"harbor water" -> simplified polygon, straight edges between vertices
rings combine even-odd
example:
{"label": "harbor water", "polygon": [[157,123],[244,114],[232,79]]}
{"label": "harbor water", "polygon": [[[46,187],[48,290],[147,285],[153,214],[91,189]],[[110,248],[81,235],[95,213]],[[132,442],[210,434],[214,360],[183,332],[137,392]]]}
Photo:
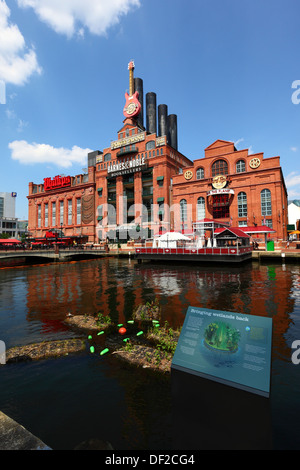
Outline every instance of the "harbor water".
{"label": "harbor water", "polygon": [[[238,266],[200,266],[168,265],[148,263],[139,264],[132,259],[105,258],[94,260],[26,266],[0,269],[0,339],[9,348],[38,342],[76,337],[78,333],[63,324],[67,314],[91,314],[100,312],[111,317],[114,322],[123,323],[131,319],[132,312],[139,305],[157,299],[162,309],[162,323],[166,322],[175,329],[183,324],[188,307],[192,306],[271,317],[273,321],[273,329],[270,401],[274,449],[300,449],[300,402],[299,398],[300,366],[292,362],[293,342],[300,339],[300,268],[298,264],[288,263],[269,264],[255,261]],[[110,353],[102,356],[90,354],[88,348],[81,353],[53,359],[0,365],[0,410],[19,423],[53,449],[74,449],[89,439],[108,441],[115,450],[141,450],[172,449],[172,412],[170,380],[154,376],[144,369],[125,368]]]}

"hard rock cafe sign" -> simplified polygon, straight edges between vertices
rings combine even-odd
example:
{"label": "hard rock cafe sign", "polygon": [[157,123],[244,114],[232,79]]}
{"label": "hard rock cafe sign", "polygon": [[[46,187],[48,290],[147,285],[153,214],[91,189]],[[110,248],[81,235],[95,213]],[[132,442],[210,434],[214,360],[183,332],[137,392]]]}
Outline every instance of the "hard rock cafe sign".
{"label": "hard rock cafe sign", "polygon": [[138,115],[141,109],[141,105],[138,98],[139,98],[139,94],[138,91],[134,92],[134,82],[133,71],[135,67],[134,62],[132,61],[128,64],[129,74],[129,95],[126,91],[125,96],[126,102],[123,111],[124,116],[127,117],[133,117]]}
{"label": "hard rock cafe sign", "polygon": [[212,186],[216,189],[221,189],[225,187],[227,182],[227,180],[226,176],[222,175],[217,175],[213,178],[212,182]]}
{"label": "hard rock cafe sign", "polygon": [[222,175],[218,175],[213,178],[212,185],[214,189],[211,189],[211,190],[207,192],[207,196],[211,196],[223,194],[234,194],[234,190],[227,187],[225,187],[227,183],[227,179],[226,176]]}

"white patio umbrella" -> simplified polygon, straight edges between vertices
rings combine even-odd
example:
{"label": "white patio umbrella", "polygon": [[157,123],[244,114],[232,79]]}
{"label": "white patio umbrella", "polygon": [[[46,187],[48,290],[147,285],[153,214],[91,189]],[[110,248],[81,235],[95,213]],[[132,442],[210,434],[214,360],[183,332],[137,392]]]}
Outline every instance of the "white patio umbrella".
{"label": "white patio umbrella", "polygon": [[177,232],[167,232],[165,233],[159,237],[159,240],[162,241],[175,241],[180,240],[191,241],[189,237],[186,236],[181,233]]}
{"label": "white patio umbrella", "polygon": [[158,238],[156,239],[157,241],[157,246],[161,248],[176,248],[177,246],[177,242],[180,241],[191,241],[190,238],[178,232],[166,232]]}

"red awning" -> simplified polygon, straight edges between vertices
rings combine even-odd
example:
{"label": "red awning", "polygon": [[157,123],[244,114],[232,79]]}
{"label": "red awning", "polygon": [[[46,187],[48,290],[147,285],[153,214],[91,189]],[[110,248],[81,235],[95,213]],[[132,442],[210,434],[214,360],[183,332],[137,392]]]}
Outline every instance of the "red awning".
{"label": "red awning", "polygon": [[5,244],[19,244],[23,243],[19,240],[13,238],[10,238],[6,239],[0,239],[0,243]]}
{"label": "red awning", "polygon": [[214,233],[218,235],[221,234],[226,231],[229,231],[234,235],[240,238],[249,238],[249,235],[243,231],[242,231],[240,227],[227,227],[225,228],[219,228],[215,229]]}
{"label": "red awning", "polygon": [[246,227],[239,227],[239,229],[246,233],[250,234],[261,233],[275,233],[275,229],[274,231],[272,228],[265,226],[253,226],[249,227],[245,226]]}

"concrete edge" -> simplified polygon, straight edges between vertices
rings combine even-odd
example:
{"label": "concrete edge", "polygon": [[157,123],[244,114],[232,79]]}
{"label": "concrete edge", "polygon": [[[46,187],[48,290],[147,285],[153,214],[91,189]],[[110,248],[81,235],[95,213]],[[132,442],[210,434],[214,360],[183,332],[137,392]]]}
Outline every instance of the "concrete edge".
{"label": "concrete edge", "polygon": [[28,431],[21,425],[0,411],[0,450],[52,450],[52,449]]}

